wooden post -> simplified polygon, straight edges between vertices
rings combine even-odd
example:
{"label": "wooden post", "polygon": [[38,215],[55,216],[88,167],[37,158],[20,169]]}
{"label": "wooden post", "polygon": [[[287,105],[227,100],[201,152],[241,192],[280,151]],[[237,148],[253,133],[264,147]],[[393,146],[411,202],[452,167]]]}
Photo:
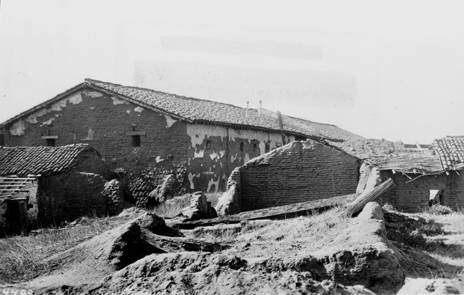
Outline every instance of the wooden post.
{"label": "wooden post", "polygon": [[367,203],[375,200],[386,192],[395,185],[392,179],[390,178],[383,182],[369,191],[365,191],[359,195],[356,199],[347,206],[345,213],[347,217],[351,217],[358,212],[362,210]]}

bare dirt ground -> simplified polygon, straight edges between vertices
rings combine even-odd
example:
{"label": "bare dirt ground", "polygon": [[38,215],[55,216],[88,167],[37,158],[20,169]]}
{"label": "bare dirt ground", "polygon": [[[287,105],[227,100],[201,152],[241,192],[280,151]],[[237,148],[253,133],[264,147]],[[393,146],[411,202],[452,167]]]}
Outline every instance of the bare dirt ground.
{"label": "bare dirt ground", "polygon": [[[409,268],[404,286],[401,289],[398,294],[464,294],[464,213],[452,213],[448,215],[433,215],[425,213],[426,214],[411,214],[410,217],[415,218],[425,218],[426,223],[416,229],[412,236],[416,235],[400,245],[396,244],[403,251],[405,255],[410,255],[410,260],[416,260],[406,266]],[[421,233],[425,239],[417,238]]]}
{"label": "bare dirt ground", "polygon": [[445,215],[385,213],[384,220],[342,217],[340,207],[318,215],[280,220],[258,220],[225,225],[206,226],[180,231],[161,229],[158,222],[148,218],[141,222],[144,211],[129,209],[119,216],[102,219],[83,219],[63,228],[44,230],[27,237],[16,237],[0,240],[0,285],[34,288],[39,293],[100,294],[341,294],[464,294],[463,278],[464,258],[464,214],[456,213]]}

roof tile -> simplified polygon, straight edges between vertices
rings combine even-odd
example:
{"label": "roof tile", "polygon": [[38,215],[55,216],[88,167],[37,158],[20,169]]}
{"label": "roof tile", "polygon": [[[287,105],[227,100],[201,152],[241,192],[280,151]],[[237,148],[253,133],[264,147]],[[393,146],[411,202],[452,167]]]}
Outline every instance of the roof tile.
{"label": "roof tile", "polygon": [[0,175],[17,175],[21,176],[34,175],[49,175],[65,171],[75,165],[79,154],[86,150],[92,149],[86,144],[76,144],[74,145],[69,145],[53,147],[45,146],[27,147],[23,146],[15,147],[0,147]]}

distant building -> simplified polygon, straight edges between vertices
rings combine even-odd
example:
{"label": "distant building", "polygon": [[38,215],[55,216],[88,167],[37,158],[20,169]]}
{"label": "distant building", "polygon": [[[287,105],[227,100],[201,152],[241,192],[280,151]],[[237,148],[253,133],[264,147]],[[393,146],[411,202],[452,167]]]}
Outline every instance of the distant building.
{"label": "distant building", "polygon": [[[84,82],[31,109],[26,111],[3,123],[0,138],[0,144],[8,146],[33,146],[46,145],[53,146],[77,143],[88,143],[98,150],[112,169],[121,167],[135,174],[151,169],[156,174],[179,169],[185,171],[184,186],[189,190],[201,190],[209,192],[224,190],[228,176],[234,168],[242,165],[248,160],[294,140],[311,139],[326,139],[339,142],[350,139],[360,139],[361,137],[333,125],[318,123],[285,115],[260,108],[256,109],[239,107],[228,104],[176,95],[143,88],[126,86],[94,80],[86,79]],[[154,181],[144,181],[145,188],[138,186],[132,190],[140,190],[145,194],[155,188],[158,183]],[[148,172],[148,178],[153,172]]]}
{"label": "distant building", "polygon": [[104,176],[108,176],[109,171],[98,152],[87,145],[80,144],[55,147],[40,146],[36,147],[0,147],[0,233],[15,233],[26,230],[26,228],[50,225],[57,225],[66,220],[71,220],[86,215],[97,215],[102,216],[106,214],[106,202],[101,193],[106,181]]}
{"label": "distant building", "polygon": [[400,210],[411,212],[420,212],[425,210],[431,205],[437,203],[456,209],[464,208],[464,137],[447,137],[433,141],[431,150],[425,149],[421,152],[405,152],[391,156],[385,155],[371,158],[361,167],[359,193],[368,183],[375,184],[390,178],[394,180],[396,187],[382,197],[382,201],[390,204]]}

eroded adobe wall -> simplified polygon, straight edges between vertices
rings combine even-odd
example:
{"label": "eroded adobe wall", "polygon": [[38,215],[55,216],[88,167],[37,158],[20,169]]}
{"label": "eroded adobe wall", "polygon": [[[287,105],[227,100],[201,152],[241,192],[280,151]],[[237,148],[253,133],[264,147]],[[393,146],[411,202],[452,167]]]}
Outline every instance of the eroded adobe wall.
{"label": "eroded adobe wall", "polygon": [[442,190],[442,197],[443,205],[452,206],[453,193],[452,189],[453,185],[453,178],[449,177],[444,174],[440,175],[430,175],[417,177],[421,175],[411,175],[408,177],[400,173],[393,174],[391,171],[381,171],[382,180],[385,180],[391,177],[396,185],[396,186],[380,198],[381,203],[388,203],[400,211],[411,212],[422,212],[428,209],[429,205],[430,190]]}
{"label": "eroded adobe wall", "polygon": [[[158,180],[163,178],[154,175],[186,170],[185,186],[188,191],[200,190],[208,192],[224,191],[229,173],[236,167],[243,165],[246,161],[266,151],[266,143],[270,149],[282,145],[282,134],[261,131],[242,130],[226,127],[202,124],[191,124],[97,91],[89,88],[72,94],[53,104],[24,117],[7,126],[6,144],[10,146],[21,145],[45,145],[46,141],[42,136],[54,135],[58,137],[55,144],[62,145],[83,142],[89,144],[99,151],[110,169],[123,168],[130,173],[133,182],[134,194],[145,194],[156,187]],[[140,147],[134,147],[131,142],[134,132],[140,134]],[[286,142],[294,139],[291,137],[285,137]]]}
{"label": "eroded adobe wall", "polygon": [[[266,142],[271,150],[282,145],[282,137],[280,134],[261,131],[241,130],[226,127],[200,124],[187,124],[187,134],[190,139],[188,159],[189,166],[188,173],[188,180],[191,189],[198,189],[208,192],[224,191],[226,187],[227,179],[233,169],[242,165],[250,159],[266,152]],[[291,140],[292,138],[286,138],[284,140]]]}
{"label": "eroded adobe wall", "polygon": [[452,192],[450,195],[445,197],[444,202],[445,200],[445,205],[449,206],[454,209],[459,210],[460,210],[464,209],[464,176],[461,170],[458,175],[458,173],[453,173],[451,174],[452,178],[452,189],[451,187]]}
{"label": "eroded adobe wall", "polygon": [[43,226],[58,225],[65,221],[71,221],[79,217],[86,216],[96,216],[101,217],[105,215],[107,211],[106,199],[102,194],[106,180],[100,175],[92,173],[80,172],[70,172],[48,177],[41,177],[39,181],[38,199],[38,211],[37,226]]}
{"label": "eroded adobe wall", "polygon": [[251,161],[241,168],[241,207],[242,211],[269,207],[332,197],[340,195],[355,193],[358,182],[359,166],[358,159],[330,146],[315,141],[309,140],[305,142],[295,141],[282,148],[278,149]]}

